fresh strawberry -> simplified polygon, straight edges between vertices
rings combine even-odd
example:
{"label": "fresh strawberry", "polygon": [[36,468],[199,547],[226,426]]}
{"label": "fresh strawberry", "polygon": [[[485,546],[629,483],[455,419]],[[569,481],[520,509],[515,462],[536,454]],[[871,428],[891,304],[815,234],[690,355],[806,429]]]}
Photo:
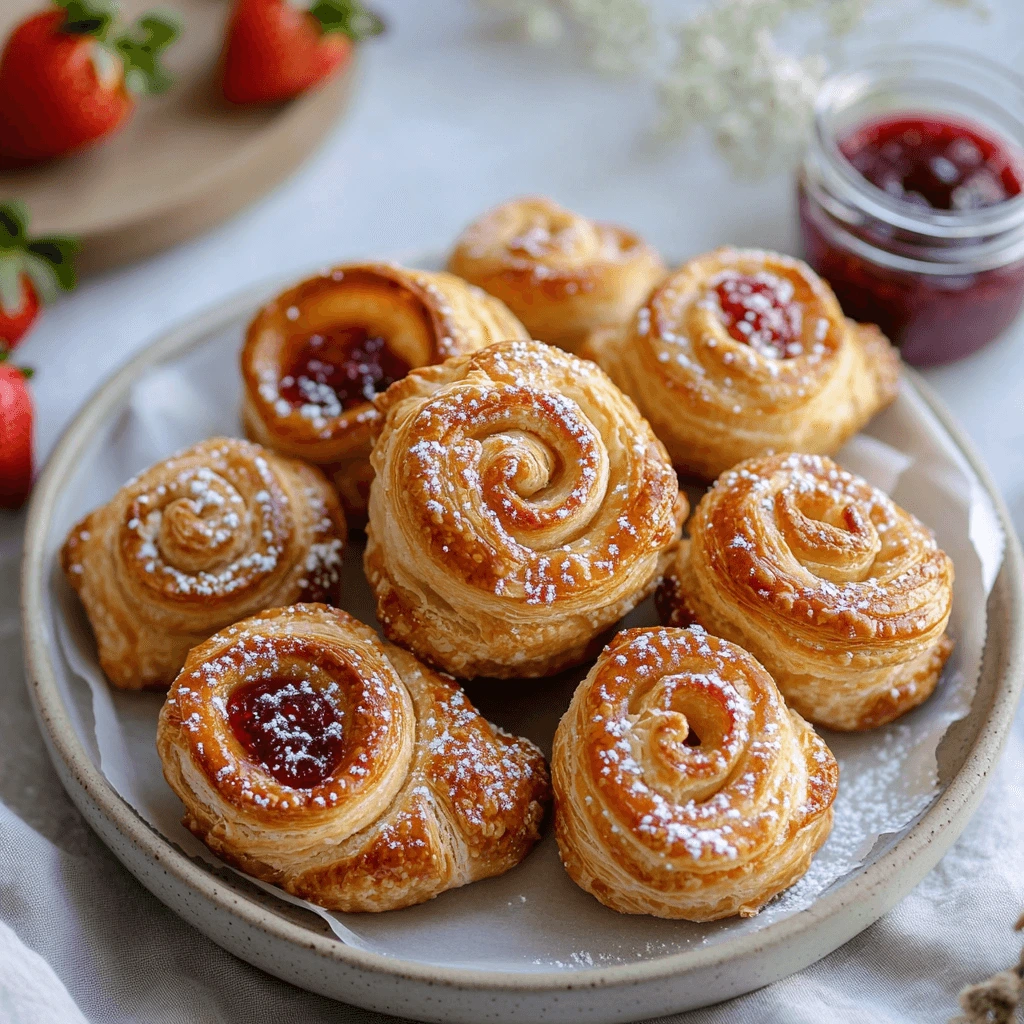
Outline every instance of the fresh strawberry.
{"label": "fresh strawberry", "polygon": [[30,238],[27,233],[28,213],[24,205],[18,202],[0,203],[0,351],[14,348],[36,319],[41,303],[51,302],[61,290],[70,291],[75,287],[76,279],[73,259],[78,246],[72,238],[57,236]]}
{"label": "fresh strawberry", "polygon": [[364,9],[358,0],[315,0],[307,10],[287,0],[236,0],[228,28],[224,55],[222,88],[225,99],[234,104],[252,104],[278,102],[294,97],[329,77],[350,60],[353,43],[380,33],[384,27],[380,18]]}
{"label": "fresh strawberry", "polygon": [[12,349],[27,332],[38,315],[40,304],[36,290],[28,276],[22,273],[17,279],[15,286],[17,301],[8,308],[0,297],[0,344]]}
{"label": "fresh strawberry", "polygon": [[164,91],[172,81],[159,64],[162,52],[179,34],[178,22],[161,15],[146,14],[127,30],[118,28],[111,0],[53,0],[54,6],[18,24],[0,56],[0,95],[3,99],[0,120],[0,166],[20,166],[64,156],[108,136],[122,126],[134,110],[137,95]]}
{"label": "fresh strawberry", "polygon": [[23,505],[30,492],[33,472],[33,457],[32,446],[33,408],[26,382],[31,372],[6,363],[6,352],[0,352],[0,508],[15,509]]}

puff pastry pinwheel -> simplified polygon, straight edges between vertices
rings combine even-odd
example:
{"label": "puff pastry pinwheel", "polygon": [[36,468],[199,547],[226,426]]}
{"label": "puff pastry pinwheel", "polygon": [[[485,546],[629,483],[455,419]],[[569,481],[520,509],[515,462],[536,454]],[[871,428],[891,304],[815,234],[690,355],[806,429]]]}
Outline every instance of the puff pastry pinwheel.
{"label": "puff pastry pinwheel", "polygon": [[451,274],[405,269],[386,262],[342,265],[287,289],[263,308],[250,325],[241,357],[244,384],[243,419],[248,437],[284,455],[302,459],[322,467],[335,484],[351,526],[363,526],[371,471],[368,462],[376,394],[415,367],[438,362],[500,340],[528,337],[524,327],[501,302]]}
{"label": "puff pastry pinwheel", "polygon": [[839,768],[825,744],[798,714],[788,709],[766,670],[746,651],[696,628],[629,629],[617,635],[578,688],[556,731],[552,758],[556,835],[563,862],[573,881],[615,911],[702,922],[735,915],[750,916],[805,874],[813,857],[831,832]]}
{"label": "puff pastry pinwheel", "polygon": [[521,861],[537,839],[550,784],[542,755],[529,741],[510,736],[483,719],[452,680],[421,665],[413,656],[380,640],[373,631],[341,611],[314,603],[267,611],[220,632],[192,651],[160,714],[156,741],[167,781],[186,806],[184,822],[212,851],[242,870],[331,910],[381,912],[423,902],[446,890],[507,871]]}
{"label": "puff pastry pinwheel", "polygon": [[637,403],[681,472],[710,480],[745,458],[779,450],[833,455],[849,437],[897,396],[899,355],[876,327],[846,320],[830,287],[802,261],[768,252],[722,248],[684,264],[653,292],[623,329],[596,331],[584,348]]}
{"label": "puff pastry pinwheel", "polygon": [[386,636],[457,676],[528,677],[550,674],[584,659],[598,635],[654,590],[688,509],[664,450],[634,406],[594,364],[536,341],[499,343],[479,353],[413,372],[376,400],[384,421],[371,458],[376,475],[371,489],[365,567]]}
{"label": "puff pastry pinwheel", "polygon": [[515,199],[491,210],[471,225],[459,239],[449,261],[449,270],[501,299],[515,313],[535,338],[574,352],[591,332],[602,326],[624,324],[668,271],[657,253],[638,236],[618,226],[592,222],[543,197]]}
{"label": "puff pastry pinwheel", "polygon": [[214,437],[157,464],[126,484],[109,503],[86,516],[69,534],[62,552],[63,571],[82,601],[96,637],[100,664],[112,684],[123,689],[166,688],[179,672],[190,649],[226,625],[262,609],[301,600],[335,600],[340,589],[345,520],[334,492],[317,468],[277,456],[248,441]]}
{"label": "puff pastry pinwheel", "polygon": [[945,632],[952,607],[953,563],[937,544],[932,532],[878,489],[821,456],[782,454],[746,461],[723,475],[700,502],[689,525],[690,539],[682,544],[657,598],[664,620],[678,626],[693,622],[746,648],[769,670],[789,704],[810,721],[836,730],[864,730],[890,722],[925,700],[933,691],[953,644]]}

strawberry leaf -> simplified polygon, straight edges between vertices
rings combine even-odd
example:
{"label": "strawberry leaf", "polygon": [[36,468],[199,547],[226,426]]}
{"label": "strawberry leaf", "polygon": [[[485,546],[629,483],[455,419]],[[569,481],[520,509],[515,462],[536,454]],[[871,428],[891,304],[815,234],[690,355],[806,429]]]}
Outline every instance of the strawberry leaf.
{"label": "strawberry leaf", "polygon": [[156,94],[166,91],[174,81],[161,64],[162,52],[177,39],[181,30],[180,22],[175,15],[151,13],[143,16],[128,30],[115,40],[114,45],[123,60],[125,72],[125,85],[131,91],[138,94]]}
{"label": "strawberry leaf", "polygon": [[0,249],[0,310],[10,316],[14,316],[22,311],[25,298],[21,277],[24,270],[24,255],[23,250],[13,249]]}
{"label": "strawberry leaf", "polygon": [[78,241],[70,236],[44,236],[32,240],[26,247],[27,254],[46,263],[52,272],[60,289],[70,292],[76,287],[77,279],[74,258],[80,249]]}
{"label": "strawberry leaf", "polygon": [[385,29],[385,23],[379,16],[368,10],[357,0],[315,0],[309,12],[319,23],[324,33],[341,32],[356,42],[381,34]]}
{"label": "strawberry leaf", "polygon": [[32,239],[28,233],[29,214],[26,206],[18,200],[0,204],[0,310],[14,316],[23,309],[25,298],[22,277],[28,276],[40,300],[45,303],[52,301],[61,290],[70,291],[76,286],[74,258],[80,247],[74,238],[63,236],[45,236]]}
{"label": "strawberry leaf", "polygon": [[[13,368],[26,380],[30,379],[36,374],[33,367],[17,366]],[[6,363],[10,355],[10,350],[0,341],[0,364]]]}
{"label": "strawberry leaf", "polygon": [[29,219],[28,209],[23,202],[13,200],[0,204],[0,249],[12,248],[21,248],[27,241],[27,230]]}
{"label": "strawberry leaf", "polygon": [[46,261],[24,251],[21,260],[21,272],[28,277],[40,301],[44,304],[49,304],[57,298],[60,290],[59,280],[52,266]]}
{"label": "strawberry leaf", "polygon": [[101,40],[105,38],[115,19],[116,9],[109,0],[54,0],[55,4],[66,12],[60,31],[78,35],[92,35]]}

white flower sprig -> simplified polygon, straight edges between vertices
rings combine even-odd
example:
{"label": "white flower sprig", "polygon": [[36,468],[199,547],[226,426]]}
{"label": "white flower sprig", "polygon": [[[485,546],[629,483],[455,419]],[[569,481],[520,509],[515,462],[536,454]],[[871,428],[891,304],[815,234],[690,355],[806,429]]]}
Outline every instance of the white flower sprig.
{"label": "white flower sprig", "polygon": [[767,172],[790,158],[803,144],[811,119],[814,98],[826,70],[826,59],[817,53],[800,59],[782,51],[773,33],[785,16],[797,8],[807,8],[814,0],[727,0],[713,5],[676,29],[677,56],[661,77],[659,92],[663,111],[663,128],[671,134],[684,134],[697,124],[706,126],[720,151],[739,174],[750,175]]}
{"label": "white flower sprig", "polygon": [[623,73],[639,70],[647,61],[654,48],[655,28],[653,16],[646,0],[479,0],[482,6],[495,10],[517,25],[527,40],[540,45],[552,45],[570,36],[578,37],[583,46],[593,67],[604,72]]}
{"label": "white flower sprig", "polygon": [[[710,0],[690,18],[674,26],[658,26],[648,0],[478,0],[482,4],[514,20],[530,41],[548,46],[571,37],[581,44],[591,64],[602,71],[645,74],[653,79],[660,100],[664,133],[682,136],[697,126],[707,129],[719,151],[737,173],[746,176],[762,174],[793,162],[803,147],[812,118],[813,101],[829,63],[821,51],[795,55],[784,50],[776,33],[796,13],[816,21],[832,38],[848,34],[863,22],[874,0]],[[983,0],[934,0],[949,6],[983,10]]]}

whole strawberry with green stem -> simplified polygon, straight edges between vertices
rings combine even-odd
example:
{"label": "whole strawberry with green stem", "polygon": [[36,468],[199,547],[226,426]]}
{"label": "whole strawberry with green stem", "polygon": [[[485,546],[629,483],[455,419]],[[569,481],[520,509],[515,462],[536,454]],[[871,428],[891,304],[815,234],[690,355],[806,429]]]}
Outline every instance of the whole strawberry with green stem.
{"label": "whole strawberry with green stem", "polygon": [[37,318],[41,305],[53,301],[61,291],[71,291],[76,285],[74,258],[79,246],[73,238],[61,236],[30,237],[28,233],[29,215],[23,203],[14,201],[0,204],[0,350],[12,349],[22,338]]}
{"label": "whole strawberry with green stem", "polygon": [[26,382],[32,372],[8,363],[6,350],[0,350],[0,509],[17,509],[23,505],[31,489],[33,470],[33,406]]}
{"label": "whole strawberry with green stem", "polygon": [[224,97],[233,104],[276,103],[295,97],[335,74],[350,61],[354,44],[384,31],[384,22],[356,0],[314,0],[310,3],[299,0],[236,0],[228,24],[223,60],[222,87]]}
{"label": "whole strawberry with green stem", "polygon": [[163,92],[172,82],[160,63],[163,52],[181,32],[176,17],[146,13],[128,28],[118,24],[112,0],[53,0],[51,7],[19,23],[9,37],[0,58],[0,166],[21,166],[65,156],[108,136],[123,125],[134,109],[137,96]]}

